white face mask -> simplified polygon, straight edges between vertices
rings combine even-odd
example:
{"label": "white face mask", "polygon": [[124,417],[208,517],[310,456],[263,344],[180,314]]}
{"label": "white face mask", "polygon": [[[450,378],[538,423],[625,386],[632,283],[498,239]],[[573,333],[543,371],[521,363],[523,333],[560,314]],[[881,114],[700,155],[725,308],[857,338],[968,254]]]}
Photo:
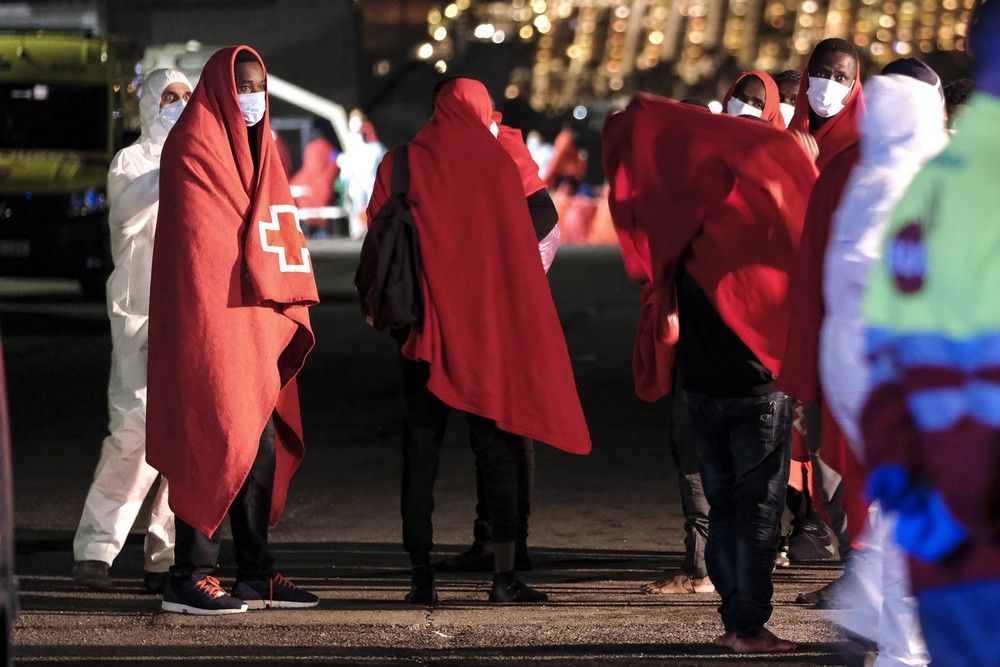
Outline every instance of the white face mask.
{"label": "white face mask", "polygon": [[499,128],[497,124],[495,122],[491,122],[490,127],[489,125],[489,130],[494,137],[498,137],[499,132]]}
{"label": "white face mask", "polygon": [[728,115],[735,116],[750,116],[758,118],[762,117],[762,110],[746,103],[733,97],[727,102],[726,111]]}
{"label": "white face mask", "polygon": [[809,83],[807,93],[810,106],[817,115],[825,118],[834,116],[845,107],[844,101],[851,90],[851,86],[846,86],[829,79],[817,77],[809,77]]}
{"label": "white face mask", "polygon": [[795,106],[791,104],[786,103],[782,103],[779,105],[780,113],[784,122],[786,129],[790,124],[790,123],[795,111]]}
{"label": "white face mask", "polygon": [[169,132],[181,115],[186,105],[185,100],[178,100],[160,108],[158,115],[159,122],[163,128]]}
{"label": "white face mask", "polygon": [[243,93],[238,95],[240,109],[246,122],[247,126],[254,126],[263,118],[266,108],[266,93],[262,91],[253,93]]}

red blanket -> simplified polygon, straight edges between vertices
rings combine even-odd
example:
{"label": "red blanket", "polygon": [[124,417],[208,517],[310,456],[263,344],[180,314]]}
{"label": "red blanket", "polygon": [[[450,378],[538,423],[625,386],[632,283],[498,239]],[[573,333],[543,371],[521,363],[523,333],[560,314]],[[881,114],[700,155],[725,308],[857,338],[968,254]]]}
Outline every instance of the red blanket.
{"label": "red blanket", "polygon": [[777,85],[770,75],[762,71],[748,71],[740,74],[724,96],[722,103],[724,109],[741,82],[752,75],[762,82],[765,90],[764,107],[761,118],[775,128],[781,130],[785,130],[785,124],[780,112],[780,93]]}
{"label": "red blanket", "polygon": [[642,291],[642,308],[634,355],[634,372],[637,395],[653,402],[670,391],[674,348],[679,330],[673,276],[680,261],[715,305],[723,320],[774,374],[780,369],[788,320],[787,297],[788,279],[798,246],[807,199],[815,177],[815,169],[792,135],[761,123],[720,115],[652,96],[640,95],[621,113],[609,117],[604,128],[604,166],[610,182],[609,204],[620,237],[630,278],[649,281]]}
{"label": "red blanket", "polygon": [[[839,153],[857,143],[860,138],[858,127],[859,123],[865,112],[865,100],[860,79],[861,67],[859,63],[857,78],[853,84],[844,108],[837,114],[828,119],[813,135],[819,147],[819,154],[816,161],[817,168],[822,172]],[[809,120],[810,107],[807,95],[809,74],[807,69],[802,72],[795,112],[789,124],[789,130],[797,130],[804,133],[810,133]]]}
{"label": "red blanket", "polygon": [[784,354],[785,362],[779,380],[779,388],[805,404],[817,404],[820,398],[819,357],[820,332],[825,312],[823,300],[823,266],[834,213],[839,205],[844,188],[852,170],[860,157],[860,145],[855,143],[832,160],[816,181],[806,212],[801,244],[794,271],[789,300],[792,311],[791,329],[794,333],[789,336]]}
{"label": "red blanket", "polygon": [[778,388],[804,404],[820,405],[822,410],[820,433],[820,457],[844,478],[843,508],[848,517],[848,528],[853,542],[857,542],[867,525],[867,505],[863,493],[864,471],[849,446],[844,435],[822,400],[819,366],[819,351],[821,328],[825,313],[823,297],[823,265],[834,214],[838,207],[849,176],[860,157],[860,144],[856,141],[831,159],[816,182],[806,213],[801,245],[790,292],[791,321],[782,370],[777,383]]}
{"label": "red blanket", "polygon": [[[490,133],[491,103],[483,85],[470,79],[457,79],[440,90],[432,118],[409,146],[410,202],[418,233],[424,276],[425,316],[422,332],[413,331],[403,350],[407,357],[430,363],[429,389],[450,407],[492,419],[505,431],[529,437],[574,454],[587,454],[592,446],[579,399],[563,333],[543,270],[525,196],[530,183],[525,183],[514,160]],[[392,152],[382,162],[368,214],[378,210],[387,198]]]}
{"label": "red blanket", "polygon": [[[314,342],[306,307],[318,302],[314,278],[285,175],[271,135],[268,115],[253,128],[246,128],[238,103],[232,74],[236,53],[249,47],[232,47],[217,52],[208,62],[186,109],[165,143],[161,162],[160,189],[161,201],[151,279],[148,364],[147,459],[170,483],[170,506],[179,517],[207,535],[216,530],[251,468],[263,428],[274,413],[277,439],[277,460],[270,518],[273,523],[281,515],[290,481],[304,452],[295,378]],[[258,145],[259,169],[255,172],[247,134]]]}

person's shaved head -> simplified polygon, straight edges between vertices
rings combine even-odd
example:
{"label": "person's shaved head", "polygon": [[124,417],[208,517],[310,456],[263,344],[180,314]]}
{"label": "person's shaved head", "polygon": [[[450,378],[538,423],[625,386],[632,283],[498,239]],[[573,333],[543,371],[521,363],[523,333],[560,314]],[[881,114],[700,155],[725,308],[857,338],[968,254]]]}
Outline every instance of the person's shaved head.
{"label": "person's shaved head", "polygon": [[854,46],[845,40],[837,38],[828,38],[818,43],[811,54],[808,64],[808,75],[812,77],[825,78],[848,86],[857,78],[860,60],[857,50]]}
{"label": "person's shaved head", "polygon": [[794,106],[797,100],[801,78],[801,72],[797,70],[786,70],[776,75],[774,78],[779,90],[780,102]]}

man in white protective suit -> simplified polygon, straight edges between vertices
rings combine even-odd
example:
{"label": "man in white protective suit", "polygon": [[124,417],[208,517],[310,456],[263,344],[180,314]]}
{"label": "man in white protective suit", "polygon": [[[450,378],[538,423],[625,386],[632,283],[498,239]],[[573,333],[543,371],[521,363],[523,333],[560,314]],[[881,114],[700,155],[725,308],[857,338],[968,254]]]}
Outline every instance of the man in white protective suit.
{"label": "man in white protective suit", "polygon": [[[115,154],[108,175],[109,222],[114,268],[107,283],[107,301],[113,347],[108,393],[110,435],[103,441],[100,457],[74,540],[73,578],[79,583],[98,591],[112,588],[111,564],[119,553],[145,499],[158,478],[158,472],[145,462],[145,431],[146,421],[148,310],[153,243],[159,204],[160,151],[169,131],[180,116],[192,90],[186,75],[176,70],[160,69],[149,72],[141,86],[140,113],[142,132],[138,141]],[[161,593],[167,581],[174,554],[174,517],[168,506],[166,480],[161,480],[155,495],[145,539],[145,586],[150,592]]]}
{"label": "man in white protective suit", "polygon": [[[867,460],[860,425],[862,407],[872,384],[864,352],[864,319],[860,305],[870,269],[879,260],[891,215],[916,173],[946,146],[949,137],[945,128],[944,98],[939,78],[928,66],[912,58],[894,62],[864,84],[868,113],[860,125],[862,156],[845,188],[841,204],[835,215],[825,257],[824,274],[825,317],[821,335],[821,378],[829,406],[859,460]],[[892,541],[893,520],[873,505],[869,512],[871,531],[862,550],[853,554],[852,577],[838,589],[836,607],[849,609],[833,619],[842,627],[877,644],[876,667],[924,667],[930,662],[919,625],[916,602],[909,591],[905,556]]]}

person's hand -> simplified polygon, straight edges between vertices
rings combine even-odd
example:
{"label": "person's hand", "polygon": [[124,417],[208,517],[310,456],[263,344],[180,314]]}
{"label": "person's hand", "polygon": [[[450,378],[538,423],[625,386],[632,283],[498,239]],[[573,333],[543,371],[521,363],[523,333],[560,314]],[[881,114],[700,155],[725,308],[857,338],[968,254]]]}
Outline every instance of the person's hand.
{"label": "person's hand", "polygon": [[793,133],[798,140],[803,149],[813,162],[815,162],[819,154],[819,149],[818,144],[812,135],[798,130],[792,130]]}

